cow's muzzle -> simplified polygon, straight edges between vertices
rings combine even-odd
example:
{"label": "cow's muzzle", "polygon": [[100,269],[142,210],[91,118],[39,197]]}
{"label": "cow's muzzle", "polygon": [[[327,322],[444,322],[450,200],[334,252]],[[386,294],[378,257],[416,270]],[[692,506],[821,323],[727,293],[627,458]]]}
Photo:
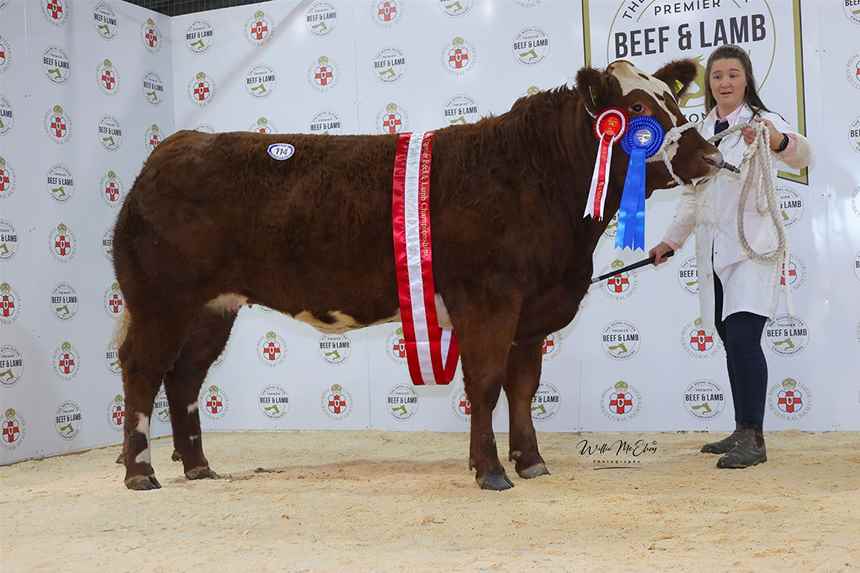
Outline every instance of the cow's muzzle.
{"label": "cow's muzzle", "polygon": [[718,169],[725,169],[736,173],[740,173],[740,169],[732,164],[725,162],[722,155],[719,151],[715,151],[704,156],[704,161],[708,164]]}

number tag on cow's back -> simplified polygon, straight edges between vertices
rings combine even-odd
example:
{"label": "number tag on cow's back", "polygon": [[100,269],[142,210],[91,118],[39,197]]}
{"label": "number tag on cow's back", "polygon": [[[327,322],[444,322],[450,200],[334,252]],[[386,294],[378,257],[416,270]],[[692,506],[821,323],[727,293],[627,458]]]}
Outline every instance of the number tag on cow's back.
{"label": "number tag on cow's back", "polygon": [[295,149],[293,145],[286,143],[275,143],[268,146],[267,152],[274,160],[283,161],[289,159],[294,155]]}

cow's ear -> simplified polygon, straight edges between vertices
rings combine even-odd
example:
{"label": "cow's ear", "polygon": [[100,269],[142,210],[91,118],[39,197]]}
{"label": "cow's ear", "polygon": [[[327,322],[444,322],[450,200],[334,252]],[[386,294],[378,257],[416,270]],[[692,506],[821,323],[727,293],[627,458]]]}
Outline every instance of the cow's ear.
{"label": "cow's ear", "polygon": [[669,63],[664,66],[653,75],[668,85],[676,99],[684,95],[691,83],[695,80],[698,70],[694,61],[688,59],[684,60],[676,60]]}
{"label": "cow's ear", "polygon": [[611,97],[607,74],[591,67],[586,67],[579,70],[576,77],[576,89],[582,99],[587,110],[592,116],[598,115],[602,109],[606,107]]}

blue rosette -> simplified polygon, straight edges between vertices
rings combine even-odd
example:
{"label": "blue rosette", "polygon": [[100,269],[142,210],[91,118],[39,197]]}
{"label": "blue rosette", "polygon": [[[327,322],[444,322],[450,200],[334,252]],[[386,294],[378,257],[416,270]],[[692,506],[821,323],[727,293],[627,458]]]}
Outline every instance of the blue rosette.
{"label": "blue rosette", "polygon": [[645,177],[646,159],[654,155],[661,148],[665,135],[661,124],[651,116],[639,116],[631,120],[621,141],[622,149],[630,156],[618,215],[618,222],[615,247],[619,249],[629,248],[644,250],[645,230]]}

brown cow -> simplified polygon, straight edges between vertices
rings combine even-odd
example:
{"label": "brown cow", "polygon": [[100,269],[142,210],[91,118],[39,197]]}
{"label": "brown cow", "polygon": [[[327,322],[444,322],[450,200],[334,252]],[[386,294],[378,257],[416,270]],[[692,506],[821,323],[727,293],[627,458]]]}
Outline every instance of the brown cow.
{"label": "brown cow", "polygon": [[[175,447],[188,479],[214,477],[202,448],[197,396],[208,369],[227,342],[239,305],[258,303],[305,321],[324,331],[337,332],[399,319],[392,240],[391,193],[396,136],[265,135],[248,133],[207,134],[182,130],[164,141],[149,157],[123,205],[114,232],[114,266],[126,303],[126,331],[120,349],[126,409],[125,444],[126,487],[141,490],[159,488],[149,456],[149,423],[155,395],[163,378],[168,399]],[[500,490],[512,487],[498,456],[490,418],[503,387],[510,407],[510,456],[520,477],[531,478],[548,473],[539,451],[531,416],[531,402],[540,381],[542,339],[571,322],[591,281],[593,249],[619,204],[628,157],[616,147],[604,220],[582,218],[597,148],[592,117],[606,106],[622,107],[632,116],[651,115],[667,130],[686,122],[675,101],[697,74],[693,62],[671,62],[652,77],[621,60],[600,71],[586,67],[577,74],[577,89],[562,87],[519,99],[507,114],[437,131],[433,151],[431,207],[435,282],[459,338],[465,388],[472,405],[469,463],[481,488]],[[693,130],[686,130],[668,154],[675,174],[685,182],[712,175],[720,154]],[[647,163],[646,193],[675,184],[662,160]],[[293,144],[296,154],[287,161],[272,161],[265,150],[275,141]]]}

